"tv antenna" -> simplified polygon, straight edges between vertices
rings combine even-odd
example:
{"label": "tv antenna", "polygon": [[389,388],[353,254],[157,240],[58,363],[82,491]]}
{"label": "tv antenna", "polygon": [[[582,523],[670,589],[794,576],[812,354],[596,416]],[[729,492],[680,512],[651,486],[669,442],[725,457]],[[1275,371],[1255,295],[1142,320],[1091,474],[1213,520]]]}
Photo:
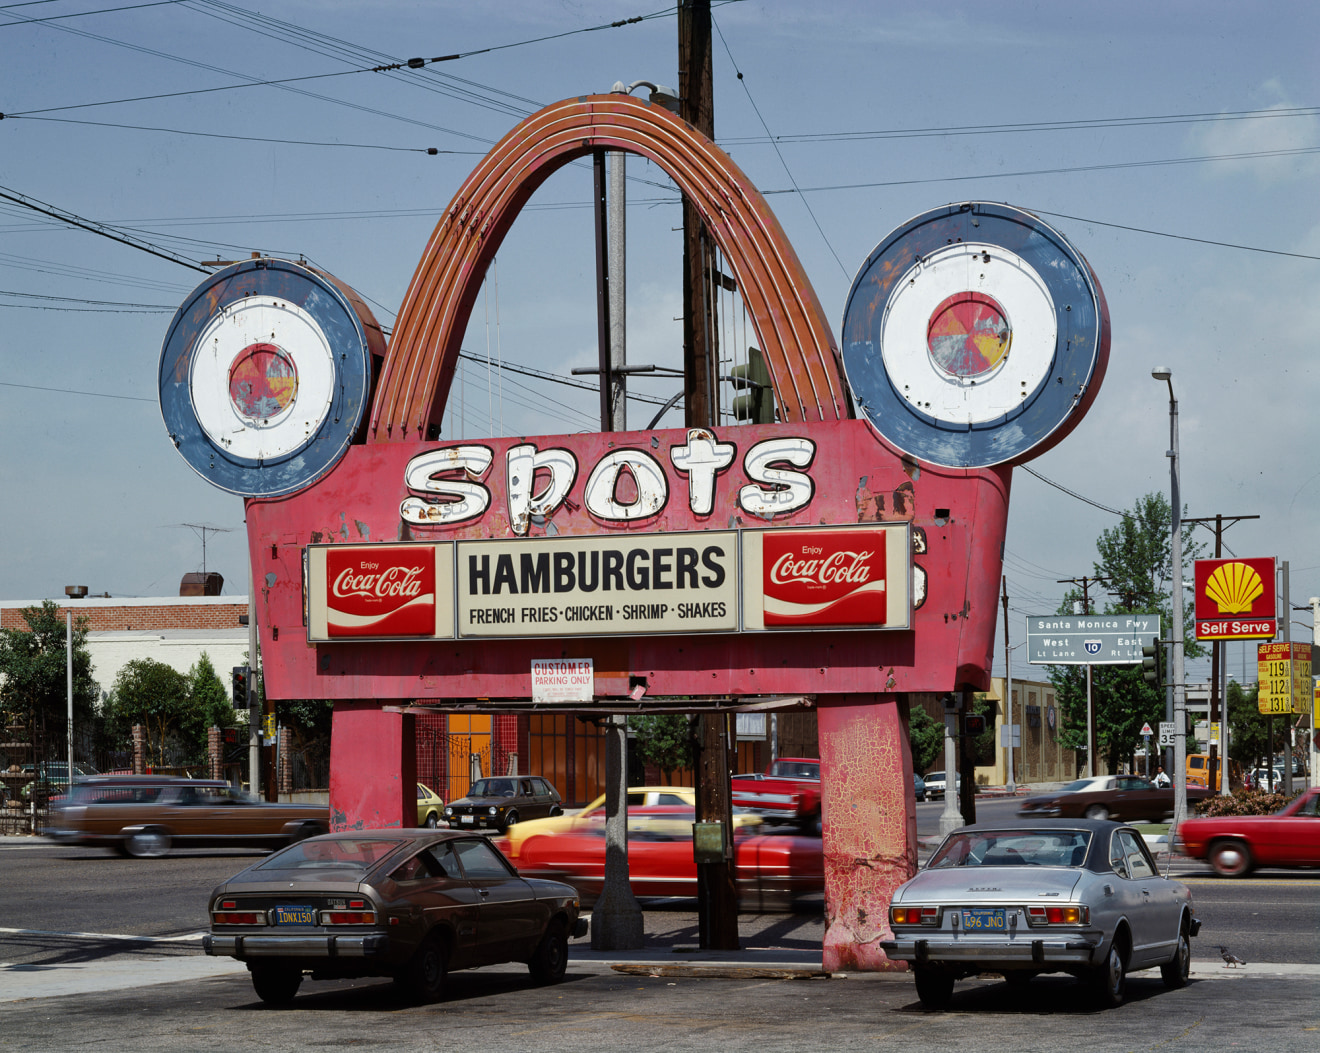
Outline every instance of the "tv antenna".
{"label": "tv antenna", "polygon": [[206,574],[206,545],[208,533],[232,532],[234,528],[223,528],[205,524],[184,523],[179,525],[193,530],[202,539],[202,574]]}

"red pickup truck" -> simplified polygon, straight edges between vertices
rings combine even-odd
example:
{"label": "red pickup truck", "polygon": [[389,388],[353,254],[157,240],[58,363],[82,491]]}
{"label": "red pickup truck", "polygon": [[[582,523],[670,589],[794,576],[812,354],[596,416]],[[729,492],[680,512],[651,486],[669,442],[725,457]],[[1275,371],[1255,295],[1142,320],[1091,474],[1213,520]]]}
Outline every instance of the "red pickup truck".
{"label": "red pickup truck", "polygon": [[772,763],[766,773],[733,775],[731,782],[733,807],[760,815],[765,822],[773,824],[785,823],[797,825],[803,833],[819,836],[821,829],[820,760],[812,758],[781,758]]}

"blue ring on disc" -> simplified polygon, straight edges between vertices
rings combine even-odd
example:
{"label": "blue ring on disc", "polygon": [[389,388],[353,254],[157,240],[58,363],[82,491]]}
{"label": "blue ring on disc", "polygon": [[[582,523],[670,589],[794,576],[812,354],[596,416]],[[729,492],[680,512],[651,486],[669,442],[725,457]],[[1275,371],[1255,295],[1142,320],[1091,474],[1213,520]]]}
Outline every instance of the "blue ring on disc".
{"label": "blue ring on disc", "polygon": [[[350,302],[334,284],[312,270],[289,261],[261,258],[232,265],[216,273],[196,287],[173,317],[162,347],[159,372],[159,397],[163,421],[180,454],[196,472],[219,489],[246,497],[277,497],[300,490],[322,477],[340,460],[361,425],[367,409],[371,358],[365,325]],[[209,405],[231,396],[217,379],[229,376],[224,364],[203,363],[202,337],[230,315],[269,308],[295,319],[303,334],[298,342],[315,341],[321,372],[329,371],[330,383],[322,383],[311,424],[294,442],[277,443],[273,454],[247,457],[234,452],[235,445],[251,450],[263,422],[247,420],[235,409],[233,433],[245,442],[226,443],[212,420],[209,427],[200,419],[194,396],[205,397]],[[200,382],[209,385],[206,392],[195,390]]]}
{"label": "blue ring on disc", "polygon": [[[945,206],[919,215],[891,233],[873,250],[853,282],[843,316],[843,365],[855,405],[883,437],[900,450],[939,466],[974,468],[1021,462],[1052,447],[1078,423],[1095,397],[1109,358],[1109,319],[1103,293],[1087,262],[1058,232],[1027,211],[997,203],[969,202]],[[1032,284],[1030,310],[1015,311],[1015,302],[1003,300],[1008,320],[1030,314],[1037,323],[1013,330],[1007,360],[1031,361],[1029,370],[997,367],[981,376],[941,373],[920,321],[925,305],[909,315],[900,340],[889,321],[900,314],[899,300],[910,304],[927,263],[954,258],[962,246],[971,261],[978,258],[978,245],[996,252],[995,266],[1014,266],[1018,286]],[[970,401],[986,394],[973,390],[975,383],[1013,385],[977,410],[962,414],[948,410],[962,391]],[[928,400],[913,394],[912,385],[893,376],[885,361],[903,363],[902,372],[923,378],[918,386],[945,397]],[[965,291],[999,296],[993,287],[977,288],[972,266]],[[948,288],[927,294],[933,308]],[[1048,315],[1053,313],[1053,335],[1049,334]]]}

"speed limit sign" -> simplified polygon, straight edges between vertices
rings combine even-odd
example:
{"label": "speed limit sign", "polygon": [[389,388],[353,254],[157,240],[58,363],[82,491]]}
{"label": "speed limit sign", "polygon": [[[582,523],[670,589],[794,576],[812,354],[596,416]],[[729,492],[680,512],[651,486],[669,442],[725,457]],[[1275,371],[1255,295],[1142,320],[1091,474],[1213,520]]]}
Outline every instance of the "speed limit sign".
{"label": "speed limit sign", "polygon": [[1159,725],[1159,745],[1161,748],[1166,747],[1173,747],[1175,744],[1175,736],[1176,722],[1165,722],[1161,721]]}

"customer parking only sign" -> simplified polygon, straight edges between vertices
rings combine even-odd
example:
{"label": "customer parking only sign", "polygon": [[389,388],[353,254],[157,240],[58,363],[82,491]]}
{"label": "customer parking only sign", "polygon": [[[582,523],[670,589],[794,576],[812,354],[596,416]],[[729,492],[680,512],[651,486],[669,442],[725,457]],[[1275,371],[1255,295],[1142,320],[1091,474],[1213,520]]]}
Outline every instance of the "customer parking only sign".
{"label": "customer parking only sign", "polygon": [[1110,615],[1068,615],[1028,616],[1027,621],[1027,636],[1030,664],[1111,664],[1118,665],[1139,664],[1142,660],[1142,647],[1158,639],[1160,632],[1160,616],[1156,614],[1114,614]]}

